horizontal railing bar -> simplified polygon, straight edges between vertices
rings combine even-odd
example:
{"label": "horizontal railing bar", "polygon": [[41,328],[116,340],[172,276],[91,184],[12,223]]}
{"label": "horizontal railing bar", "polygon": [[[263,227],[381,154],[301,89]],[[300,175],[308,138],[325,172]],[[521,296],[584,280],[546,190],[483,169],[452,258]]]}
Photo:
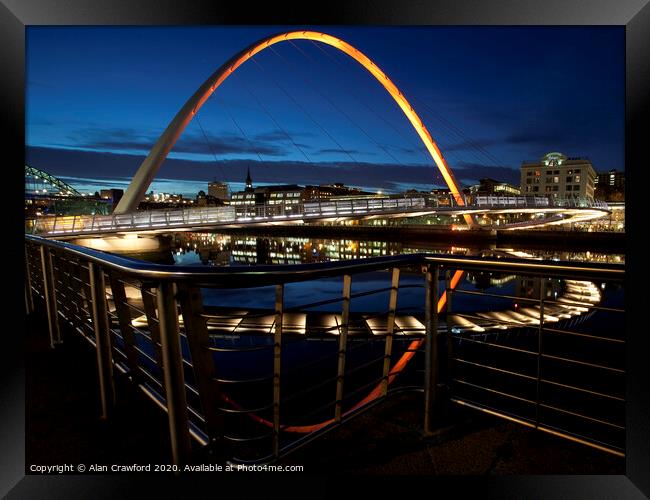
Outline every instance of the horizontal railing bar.
{"label": "horizontal railing bar", "polygon": [[261,407],[249,409],[234,409],[221,407],[217,407],[217,410],[224,412],[224,413],[237,414],[259,413],[273,408],[273,403],[269,404]]}
{"label": "horizontal railing bar", "polygon": [[586,334],[584,333],[554,328],[543,327],[543,331],[545,332],[575,336],[583,337],[598,340],[609,342],[618,343],[625,343],[625,339],[619,339],[608,337],[603,337],[595,335]]}
{"label": "horizontal railing bar", "polygon": [[466,337],[455,337],[464,342],[468,342],[508,350],[525,354],[537,356],[539,352],[526,350],[498,344],[482,341],[480,341]]}
{"label": "horizontal railing bar", "polygon": [[544,300],[545,305],[563,306],[582,307],[597,311],[610,312],[621,313],[625,313],[625,309],[607,307],[589,303],[587,300],[583,301],[576,299],[568,299],[575,301],[575,303],[569,302],[564,302],[550,299],[548,300]]}
{"label": "horizontal railing bar", "polygon": [[566,439],[603,451],[613,454],[620,457],[625,457],[623,450],[617,447],[600,442],[596,440],[582,439],[576,435],[568,433],[552,426],[548,425],[537,425],[530,420],[523,417],[512,415],[505,412],[488,407],[482,404],[467,400],[456,398],[451,398],[451,402],[464,406],[501,418],[535,429]]}
{"label": "horizontal railing bar", "polygon": [[224,439],[235,442],[246,442],[259,440],[273,436],[273,431],[256,436],[252,437],[242,437],[232,436],[225,434],[223,436]]}
{"label": "horizontal railing bar", "polygon": [[452,290],[452,295],[460,294],[481,296],[492,297],[510,300],[525,301],[525,302],[538,303],[540,302],[539,298],[532,298],[524,297],[509,295],[505,295],[487,292],[481,291],[466,290],[458,288]]}
{"label": "horizontal railing bar", "polygon": [[234,352],[238,353],[249,352],[264,350],[272,349],[274,347],[273,344],[268,344],[270,345],[251,347],[243,348],[237,349],[239,348],[220,348],[212,346],[208,346],[207,349],[213,352]]}
{"label": "horizontal railing bar", "polygon": [[499,368],[470,361],[455,357],[451,357],[450,360],[479,367],[482,368],[507,374],[535,381],[537,380],[537,377],[520,373]]}
{"label": "horizontal railing bar", "polygon": [[553,359],[565,362],[573,363],[600,369],[611,371],[618,373],[624,374],[625,370],[617,368],[614,368],[596,364],[578,360],[551,355],[542,352],[541,356],[546,358]]}
{"label": "horizontal railing bar", "polygon": [[216,377],[214,377],[211,379],[220,383],[236,384],[241,383],[257,383],[261,382],[270,381],[274,379],[273,375],[269,376],[244,379],[227,379]]}
{"label": "horizontal railing bar", "polygon": [[540,382],[565,388],[577,391],[582,392],[601,397],[615,400],[621,402],[625,402],[625,398],[613,395],[603,393],[580,387],[570,385],[543,378],[540,378]]}
{"label": "horizontal railing bar", "polygon": [[452,378],[451,381],[455,382],[473,387],[479,389],[521,401],[532,405],[536,405],[536,402],[525,398],[501,391],[483,386],[478,385],[462,379]]}
{"label": "horizontal railing bar", "polygon": [[556,407],[540,402],[539,405],[541,407],[567,414],[580,418],[591,421],[601,424],[616,428],[624,431],[625,427],[614,423],[598,419],[584,415],[579,413]]}

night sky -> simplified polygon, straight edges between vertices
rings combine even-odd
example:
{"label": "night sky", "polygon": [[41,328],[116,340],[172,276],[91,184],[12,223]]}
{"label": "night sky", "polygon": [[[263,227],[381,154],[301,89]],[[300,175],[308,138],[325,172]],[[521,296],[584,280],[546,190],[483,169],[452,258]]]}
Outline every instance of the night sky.
{"label": "night sky", "polygon": [[[623,27],[529,28],[471,27],[318,27],[311,28],[342,38],[370,57],[395,83],[418,112],[462,184],[469,185],[486,176],[518,184],[520,163],[539,158],[549,151],[590,158],[597,171],[624,168],[624,33]],[[215,92],[183,134],[159,173],[153,189],[194,195],[209,179],[227,180],[239,189],[249,166],[255,183],[287,183],[310,184],[341,182],[370,189],[396,192],[411,188],[428,189],[443,182],[424,146],[391,97],[358,63],[333,48],[307,41],[279,43],[246,63]],[[86,191],[125,185],[155,141],[182,105],[214,70],[242,48],[269,34],[310,27],[157,27],[151,28],[27,27],[27,110],[26,121],[27,163],[63,178]]]}

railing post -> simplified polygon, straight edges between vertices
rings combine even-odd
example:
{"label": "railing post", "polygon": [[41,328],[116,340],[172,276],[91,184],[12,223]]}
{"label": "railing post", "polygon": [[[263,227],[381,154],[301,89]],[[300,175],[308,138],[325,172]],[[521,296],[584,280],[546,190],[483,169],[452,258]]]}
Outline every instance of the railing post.
{"label": "railing post", "polygon": [[25,289],[26,311],[28,315],[34,312],[34,304],[32,290],[30,268],[29,258],[29,254],[27,250],[27,245],[25,245]]}
{"label": "railing post", "polygon": [[275,309],[275,321],[273,359],[273,432],[273,455],[278,458],[280,449],[280,411],[281,367],[281,351],[282,341],[284,284],[276,284]]}
{"label": "railing post", "polygon": [[350,298],[351,292],[351,275],[343,275],[342,310],[342,320],[339,333],[338,356],[337,379],[335,407],[335,421],[340,424],[342,416],[342,405],[344,384],[345,366],[347,346],[347,339],[349,327]]}
{"label": "railing post", "polygon": [[105,281],[103,271],[96,263],[88,262],[92,305],[92,317],[95,336],[101,404],[102,404],[102,418],[107,419],[114,404],[115,396],[113,381],[113,372],[111,346],[107,310]]}
{"label": "railing post", "polygon": [[55,344],[60,342],[60,334],[57,315],[58,317],[56,298],[55,284],[50,251],[42,244],[40,248],[43,279],[43,289],[48,320],[48,326],[50,338],[50,345],[53,349]]}
{"label": "railing post", "polygon": [[535,420],[536,426],[539,426],[539,413],[540,393],[541,371],[542,344],[542,340],[544,328],[543,324],[544,322],[544,305],[546,294],[546,278],[541,276],[540,281],[540,321],[538,331],[538,342],[537,365],[536,395],[535,416]]}
{"label": "railing post", "polygon": [[215,365],[213,356],[210,350],[210,339],[206,320],[203,316],[203,301],[200,288],[192,285],[179,285],[178,297],[183,317],[184,328],[190,353],[195,380],[205,417],[208,434],[212,443],[218,446],[218,456],[225,456],[226,448],[228,444],[223,438],[224,416],[218,409],[221,401],[220,387],[215,378]]}
{"label": "railing post", "polygon": [[178,315],[173,283],[162,283],[158,285],[157,296],[157,303],[163,374],[171,443],[173,464],[181,466],[188,462],[191,450],[190,436],[188,422],[188,411],[187,407],[178,320]]}
{"label": "railing post", "polygon": [[385,344],[385,350],[383,368],[383,375],[381,385],[381,396],[386,396],[388,389],[390,373],[390,368],[392,351],[392,347],[396,313],[398,292],[399,283],[400,269],[396,267],[392,271],[391,287],[389,299],[389,306],[386,329],[387,328]]}
{"label": "railing post", "polygon": [[445,272],[445,293],[446,331],[446,382],[449,386],[451,383],[451,365],[453,345],[452,329],[451,322],[452,300],[451,272],[448,268]]}
{"label": "railing post", "polygon": [[433,420],[435,417],[439,396],[437,387],[439,378],[438,345],[438,303],[439,265],[428,265],[426,269],[425,300],[425,317],[426,339],[425,362],[424,401],[425,406],[424,417],[424,431],[425,435],[433,433]]}

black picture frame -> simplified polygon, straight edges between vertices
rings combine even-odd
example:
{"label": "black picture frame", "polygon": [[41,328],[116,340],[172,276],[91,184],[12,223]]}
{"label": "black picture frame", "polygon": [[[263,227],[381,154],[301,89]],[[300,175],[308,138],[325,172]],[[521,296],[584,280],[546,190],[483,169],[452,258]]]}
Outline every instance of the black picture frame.
{"label": "black picture frame", "polygon": [[[238,2],[151,0],[0,0],[0,75],[3,128],[3,173],[9,176],[3,210],[8,256],[23,256],[22,247],[11,250],[23,231],[22,201],[10,199],[21,194],[19,175],[24,163],[25,27],[29,25],[106,25],[252,24],[313,25],[326,24],[407,25],[625,25],[626,35],[626,238],[627,408],[626,476],[537,476],[474,478],[422,478],[434,486],[453,486],[457,495],[474,491],[489,497],[512,498],[642,498],[650,495],[650,406],[648,344],[644,329],[643,261],[647,254],[643,246],[643,190],[647,188],[647,138],[650,122],[648,117],[650,80],[650,7],[647,0],[549,0],[431,1],[328,1],[316,6],[306,3],[284,7],[272,2],[258,4]],[[7,265],[18,269],[17,277],[3,279],[6,296],[2,302],[5,310],[0,393],[0,494],[9,498],[73,498],[90,495],[94,498],[127,496],[135,482],[145,484],[151,493],[162,490],[170,493],[181,487],[181,482],[170,476],[24,476],[24,366],[21,321],[10,316],[23,310],[20,267]],[[209,474],[190,478],[193,486],[210,487],[213,494],[218,494],[222,478],[217,481]],[[293,473],[287,481],[298,481]],[[321,471],[330,475],[337,471]]]}

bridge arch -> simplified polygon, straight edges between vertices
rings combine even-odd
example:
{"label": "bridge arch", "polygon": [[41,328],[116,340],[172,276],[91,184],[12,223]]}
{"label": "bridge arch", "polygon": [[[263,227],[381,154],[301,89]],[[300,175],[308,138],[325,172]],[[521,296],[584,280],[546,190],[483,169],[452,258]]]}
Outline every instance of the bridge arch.
{"label": "bridge arch", "polygon": [[[386,90],[399,106],[419,136],[441,173],[448,187],[459,205],[464,205],[460,190],[451,170],[437,145],[413,107],[393,82],[370,58],[348,43],[331,35],[314,31],[292,31],[266,37],[252,44],[231,58],[211,75],[187,101],[167,127],[142,163],[114,212],[117,214],[134,212],[160,167],[183,131],[201,107],[218,87],[240,66],[259,52],[277,43],[290,40],[310,40],[334,47],[352,58],[364,67]],[[470,215],[464,215],[465,219],[470,226],[473,222]]]}
{"label": "bridge arch", "polygon": [[[32,178],[40,181],[41,180],[45,183],[50,185],[55,188],[58,189],[59,193],[65,196],[82,196],[79,192],[71,186],[60,179],[44,171],[32,166],[25,165],[25,178]],[[26,189],[27,187],[27,181],[26,183]]]}

